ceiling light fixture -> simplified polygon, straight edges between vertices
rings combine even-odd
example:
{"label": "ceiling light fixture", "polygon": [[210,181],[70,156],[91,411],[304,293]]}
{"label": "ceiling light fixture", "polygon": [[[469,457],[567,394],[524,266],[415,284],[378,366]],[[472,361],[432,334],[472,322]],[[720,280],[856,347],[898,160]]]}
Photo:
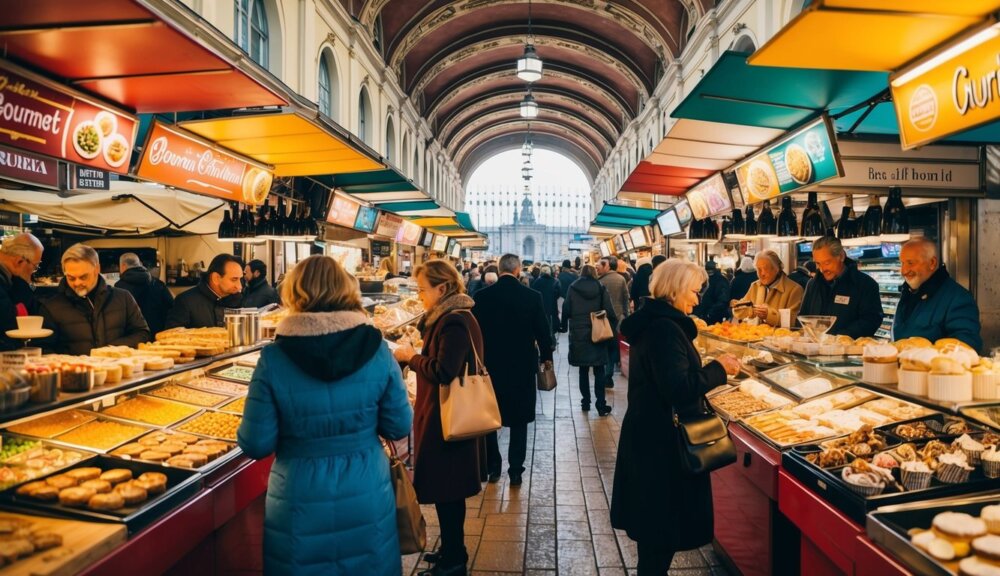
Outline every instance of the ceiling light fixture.
{"label": "ceiling light fixture", "polygon": [[531,11],[531,2],[529,0],[528,5],[528,37],[525,43],[524,55],[516,61],[516,73],[517,77],[526,82],[534,82],[542,78],[543,62],[538,56],[533,45],[533,41]]}
{"label": "ceiling light fixture", "polygon": [[523,118],[536,118],[538,115],[538,105],[531,93],[529,89],[524,98],[520,104],[520,116]]}

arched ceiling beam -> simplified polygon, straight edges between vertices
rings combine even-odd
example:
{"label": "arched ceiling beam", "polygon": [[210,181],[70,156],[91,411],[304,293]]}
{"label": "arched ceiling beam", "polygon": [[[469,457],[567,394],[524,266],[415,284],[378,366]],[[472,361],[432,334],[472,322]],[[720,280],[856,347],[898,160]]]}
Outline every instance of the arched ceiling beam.
{"label": "arched ceiling beam", "polygon": [[[468,153],[463,162],[458,165],[459,174],[463,182],[467,182],[476,169],[485,161],[498,154],[514,149],[520,149],[524,140],[524,133],[510,133],[494,137],[482,143]],[[600,169],[600,165],[596,163],[590,155],[570,141],[544,133],[533,133],[532,138],[533,144],[536,150],[540,149],[549,150],[565,156],[581,168],[588,179],[588,183],[592,185]]]}
{"label": "arched ceiling beam", "polygon": [[[584,135],[572,127],[564,125],[560,123],[537,119],[530,121],[530,130],[532,134],[543,132],[572,142],[577,146],[586,151],[595,163],[603,164],[605,157],[597,147]],[[475,148],[481,141],[485,141],[494,136],[514,132],[524,135],[528,133],[529,124],[525,119],[517,118],[505,122],[497,123],[481,130],[473,137],[466,140],[459,146],[455,148],[453,158],[456,163],[461,163],[462,159],[470,150]]]}
{"label": "arched ceiling beam", "polygon": [[[559,123],[572,127],[589,138],[593,142],[601,146],[604,155],[608,154],[614,145],[615,139],[604,134],[586,118],[579,115],[572,111],[558,108],[553,106],[547,106],[539,119]],[[467,123],[457,130],[451,138],[442,142],[443,146],[450,151],[459,146],[470,137],[474,137],[475,133],[497,123],[514,119],[520,119],[519,108],[507,105],[484,113],[472,121]]]}

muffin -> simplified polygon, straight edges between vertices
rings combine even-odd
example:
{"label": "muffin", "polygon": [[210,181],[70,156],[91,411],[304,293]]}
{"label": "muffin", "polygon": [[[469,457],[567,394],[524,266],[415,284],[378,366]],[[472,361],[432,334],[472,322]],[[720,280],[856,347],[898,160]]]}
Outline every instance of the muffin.
{"label": "muffin", "polygon": [[968,458],[964,452],[960,452],[944,453],[939,455],[937,459],[938,463],[937,474],[938,479],[945,483],[954,484],[966,482],[973,469],[968,462]]}
{"label": "muffin", "polygon": [[998,380],[997,375],[992,366],[983,363],[971,369],[973,388],[973,397],[977,400],[993,400],[1000,399],[1000,390],[998,390]]}
{"label": "muffin", "polygon": [[984,474],[989,478],[996,478],[1000,477],[1000,451],[998,451],[996,446],[990,446],[982,453],[981,457]]}
{"label": "muffin", "polygon": [[971,401],[973,397],[972,375],[959,359],[942,355],[932,361],[931,369],[928,379],[928,397],[933,400],[955,402]]}
{"label": "muffin", "polygon": [[932,472],[926,462],[913,460],[915,461],[904,461],[900,466],[901,481],[904,487],[908,490],[917,490],[926,489],[930,484],[932,476]]}
{"label": "muffin", "polygon": [[958,447],[964,452],[968,459],[968,463],[973,466],[979,465],[982,461],[981,457],[985,448],[983,444],[978,441],[967,434],[963,434],[953,442],[953,445]]}

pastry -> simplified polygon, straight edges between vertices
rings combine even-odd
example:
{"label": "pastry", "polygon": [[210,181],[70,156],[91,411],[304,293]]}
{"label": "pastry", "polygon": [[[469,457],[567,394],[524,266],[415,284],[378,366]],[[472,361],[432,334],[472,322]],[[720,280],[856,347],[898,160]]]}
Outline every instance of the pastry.
{"label": "pastry", "polygon": [[18,538],[0,542],[0,565],[5,563],[10,564],[15,562],[19,558],[31,555],[35,552],[35,547],[28,539],[22,538]]}
{"label": "pastry", "polygon": [[166,474],[159,472],[147,472],[142,474],[138,478],[138,480],[142,480],[160,482],[166,484],[168,478]]}
{"label": "pastry", "polygon": [[179,454],[187,447],[187,444],[180,442],[174,442],[168,441],[160,445],[157,449],[159,451],[165,452],[172,456]]}
{"label": "pastry", "polygon": [[124,497],[119,493],[112,492],[97,494],[91,497],[88,502],[88,508],[100,511],[111,511],[120,509],[124,507],[125,503]]}
{"label": "pastry", "polygon": [[933,344],[925,338],[921,337],[910,337],[894,342],[893,345],[901,352],[911,349],[932,348]]}
{"label": "pastry", "polygon": [[34,481],[21,485],[16,491],[17,495],[25,496],[29,496],[35,491],[41,488],[50,486],[44,481]]}
{"label": "pastry", "polygon": [[970,542],[974,539],[987,534],[987,530],[985,522],[968,514],[955,512],[943,512],[935,516],[932,522],[932,528],[937,535],[953,542]]}
{"label": "pastry", "polygon": [[985,448],[983,444],[974,439],[967,434],[963,434],[953,442],[953,446],[957,446],[964,452],[968,459],[970,465],[978,465],[981,461],[982,454]]}
{"label": "pastry", "polygon": [[904,370],[930,372],[932,361],[941,355],[935,348],[910,348],[902,351],[898,357],[900,363],[900,367]]}
{"label": "pastry", "polygon": [[97,493],[93,489],[78,487],[65,488],[59,492],[59,504],[66,506],[78,507],[86,505],[90,499]]}
{"label": "pastry", "polygon": [[942,349],[950,348],[959,347],[965,348],[971,350],[971,348],[965,343],[955,338],[942,338],[935,341],[933,345],[935,348]]}
{"label": "pastry", "polygon": [[134,505],[145,501],[148,497],[148,493],[143,487],[135,485],[132,481],[130,481],[117,485],[113,491],[122,495],[126,505]]}
{"label": "pastry", "polygon": [[149,495],[154,495],[163,493],[166,489],[166,481],[161,481],[154,479],[139,479],[131,481],[133,486],[146,490]]}
{"label": "pastry", "polygon": [[30,493],[30,497],[36,500],[50,502],[58,500],[60,491],[58,488],[50,485],[45,486],[34,490]]}
{"label": "pastry", "polygon": [[158,447],[163,441],[157,437],[159,434],[155,435],[149,435],[140,439],[137,443],[140,445],[145,447],[144,450],[146,449]]}
{"label": "pastry", "polygon": [[900,472],[902,484],[906,490],[917,490],[926,489],[930,484],[932,476],[932,472],[929,466],[925,463],[921,461],[905,461],[900,464]]}
{"label": "pastry", "polygon": [[876,344],[874,345],[865,345],[863,353],[863,359],[865,362],[884,363],[892,363],[897,361],[898,351],[894,346],[886,344]]}
{"label": "pastry", "polygon": [[939,454],[938,459],[937,478],[943,482],[951,484],[961,483],[967,481],[973,467],[969,465],[968,459],[964,452],[957,452]]}
{"label": "pastry", "polygon": [[80,484],[80,487],[85,488],[93,489],[99,494],[107,493],[112,491],[112,487],[111,483],[105,480],[95,479],[87,480]]}
{"label": "pastry", "polygon": [[986,524],[989,532],[995,534],[1000,534],[1000,505],[987,505],[980,512],[980,517]]}
{"label": "pastry", "polygon": [[78,482],[82,482],[99,478],[102,472],[101,468],[91,467],[82,467],[67,471],[64,475],[73,478]]}
{"label": "pastry", "polygon": [[[186,451],[182,454],[173,458],[182,458],[187,460],[191,462],[191,467],[197,468],[205,465],[208,461],[208,457],[206,454],[198,453],[190,453]],[[168,459],[168,465],[170,462]]]}
{"label": "pastry", "polygon": [[843,346],[850,346],[854,345],[854,339],[849,336],[845,335],[837,335],[833,340],[835,344]]}
{"label": "pastry", "polygon": [[[191,469],[198,467],[194,463],[192,459],[187,456],[189,455],[180,455],[169,458],[165,463],[170,466]],[[205,459],[207,463],[207,456]]]}
{"label": "pastry", "polygon": [[900,466],[900,463],[892,456],[888,453],[879,453],[872,460],[872,464],[881,468],[890,469]]}
{"label": "pastry", "polygon": [[155,462],[160,462],[164,461],[172,455],[170,453],[159,450],[148,450],[141,453],[139,457],[140,459]]}
{"label": "pastry", "polygon": [[895,455],[901,462],[914,461],[918,459],[918,456],[915,448],[913,444],[907,443],[896,447],[893,451]]}
{"label": "pastry", "polygon": [[58,534],[49,532],[35,532],[30,537],[31,542],[34,546],[36,552],[39,552],[61,546],[63,542],[62,536]]}
{"label": "pastry", "polygon": [[140,443],[136,442],[127,444],[111,452],[112,455],[121,456],[136,457],[148,448]]}
{"label": "pastry", "polygon": [[959,360],[946,356],[938,355],[931,362],[931,374],[956,375],[961,375],[966,373],[966,369]]}
{"label": "pastry", "polygon": [[1000,451],[998,451],[996,446],[990,446],[981,454],[981,459],[983,466],[983,473],[989,478],[996,478],[1000,477]]}
{"label": "pastry", "polygon": [[67,488],[76,486],[79,483],[76,479],[64,474],[52,476],[46,479],[46,483],[51,486],[61,490]]}
{"label": "pastry", "polygon": [[978,556],[966,557],[959,562],[959,576],[1000,576],[1000,566],[990,562]]}
{"label": "pastry", "polygon": [[111,469],[101,474],[100,479],[105,480],[115,485],[132,479],[132,471],[128,469]]}

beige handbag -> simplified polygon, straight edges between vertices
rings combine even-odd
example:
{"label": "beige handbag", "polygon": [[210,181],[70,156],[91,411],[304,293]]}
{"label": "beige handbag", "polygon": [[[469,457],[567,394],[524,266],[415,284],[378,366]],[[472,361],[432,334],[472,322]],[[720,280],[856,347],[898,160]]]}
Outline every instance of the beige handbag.
{"label": "beige handbag", "polygon": [[591,318],[592,330],[591,338],[593,343],[601,343],[611,340],[614,336],[610,323],[607,317],[607,313],[603,310],[595,312],[591,312],[590,317]]}
{"label": "beige handbag", "polygon": [[445,441],[459,441],[482,436],[501,429],[501,417],[492,382],[479,357],[470,333],[469,334],[475,360],[475,372],[469,375],[469,366],[467,362],[464,375],[456,377],[449,385],[439,386],[439,397],[443,437]]}

